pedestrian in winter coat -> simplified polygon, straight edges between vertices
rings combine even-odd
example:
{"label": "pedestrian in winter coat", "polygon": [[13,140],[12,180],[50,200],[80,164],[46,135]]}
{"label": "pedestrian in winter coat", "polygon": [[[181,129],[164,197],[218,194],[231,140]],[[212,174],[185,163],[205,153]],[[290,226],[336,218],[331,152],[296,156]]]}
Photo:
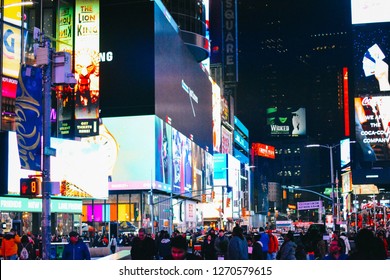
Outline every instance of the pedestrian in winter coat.
{"label": "pedestrian in winter coat", "polygon": [[218,233],[218,236],[215,238],[214,245],[216,252],[217,258],[220,259],[226,259],[227,257],[227,250],[229,241],[227,237],[226,237],[223,229],[220,229]]}
{"label": "pedestrian in winter coat", "polygon": [[266,260],[268,255],[269,238],[268,234],[264,231],[264,228],[260,227],[260,231],[261,237],[260,235],[260,240],[262,243],[263,255],[263,259]]}
{"label": "pedestrian in winter coat", "polygon": [[233,228],[233,232],[232,233],[233,237],[230,240],[228,246],[228,259],[231,260],[247,260],[249,259],[248,254],[248,247],[246,239],[244,238],[242,229],[238,226],[237,226]]}
{"label": "pedestrian in winter coat", "polygon": [[213,260],[217,259],[216,252],[214,245],[214,239],[211,233],[209,234],[208,234],[203,242],[201,251],[202,255],[205,260]]}
{"label": "pedestrian in winter coat", "polygon": [[157,254],[157,247],[154,240],[146,235],[146,231],[144,228],[140,228],[138,232],[138,236],[133,238],[131,252],[131,256],[132,260],[153,260]]}
{"label": "pedestrian in winter coat", "polygon": [[269,242],[268,246],[268,250],[267,259],[270,260],[274,260],[276,259],[276,255],[279,249],[279,243],[277,238],[272,232],[272,230],[268,230]]}
{"label": "pedestrian in winter coat", "polygon": [[73,231],[69,233],[69,237],[70,241],[67,245],[65,245],[62,257],[63,260],[91,260],[90,253],[88,246],[84,243],[82,239],[79,238],[79,234],[77,232]]}
{"label": "pedestrian in winter coat", "polygon": [[280,258],[277,259],[284,260],[294,260],[296,259],[295,254],[297,245],[295,244],[294,239],[293,233],[292,231],[288,231],[288,232],[284,237],[284,241],[280,249]]}
{"label": "pedestrian in winter coat", "polygon": [[2,241],[2,245],[1,248],[2,252],[2,256],[7,260],[17,260],[18,258],[18,246],[21,242],[21,237],[17,234],[15,229],[11,229],[11,231],[5,234]]}
{"label": "pedestrian in winter coat", "polygon": [[254,238],[254,240],[252,254],[252,259],[255,260],[263,260],[264,258],[263,250],[262,246],[262,242],[260,240],[260,235],[255,235]]}
{"label": "pedestrian in winter coat", "polygon": [[168,258],[171,254],[171,241],[169,237],[169,233],[167,231],[163,231],[161,234],[161,238],[158,244],[158,254],[160,259],[164,259]]}

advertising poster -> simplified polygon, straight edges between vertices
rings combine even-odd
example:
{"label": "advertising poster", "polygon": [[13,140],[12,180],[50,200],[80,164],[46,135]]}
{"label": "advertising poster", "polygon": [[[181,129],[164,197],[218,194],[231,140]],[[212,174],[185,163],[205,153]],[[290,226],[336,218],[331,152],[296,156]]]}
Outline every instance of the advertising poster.
{"label": "advertising poster", "polygon": [[185,194],[186,196],[190,196],[192,191],[192,169],[191,152],[191,141],[182,134],[176,129],[172,129],[172,142],[173,164],[173,176],[174,174],[173,192],[179,194]]}
{"label": "advertising poster", "polygon": [[99,55],[99,31],[100,21],[99,0],[76,0],[75,21],[75,76],[77,83],[75,86],[75,136],[82,137],[90,136],[98,134],[99,102],[100,96],[99,80],[100,76]]}
{"label": "advertising poster", "polygon": [[214,162],[213,155],[207,152],[205,152],[206,173],[206,181],[205,179],[206,188],[209,189],[213,186],[214,186]]}
{"label": "advertising poster", "polygon": [[306,135],[306,112],[305,108],[283,108],[273,107],[267,109],[267,125],[269,128],[269,132],[271,136],[302,136]]}
{"label": "advertising poster", "polygon": [[354,80],[355,92],[355,97],[376,94],[390,94],[389,72],[390,42],[390,23],[377,23],[375,24],[357,25],[353,27],[354,44],[353,45]]}
{"label": "advertising poster", "polygon": [[18,148],[21,167],[24,169],[40,171],[41,170],[42,150],[41,152],[42,146],[41,144],[43,115],[42,104],[42,69],[38,67],[23,65],[20,72],[20,76],[17,90],[15,106],[16,122],[16,128]]}
{"label": "advertising poster", "polygon": [[351,0],[352,22],[354,24],[374,23],[383,22],[390,22],[390,15],[388,11],[390,10],[390,1],[386,0]]}
{"label": "advertising poster", "polygon": [[[22,0],[4,0],[3,4],[6,8],[4,10],[4,21],[10,23],[14,25],[21,26],[22,18],[22,6],[17,4],[22,2]],[[12,6],[7,7],[7,6],[12,4],[14,6]]]}
{"label": "advertising poster", "polygon": [[56,46],[57,51],[65,51],[73,54],[73,50],[74,26],[73,24],[74,20],[74,11],[73,7],[63,4],[59,9],[58,18],[58,22],[56,30],[58,40]]}
{"label": "advertising poster", "polygon": [[192,146],[191,150],[192,160],[192,197],[200,199],[201,195],[202,187],[204,184],[205,176],[206,172],[205,167],[206,169],[205,160],[205,154],[204,150],[200,148],[201,147],[197,145],[193,142],[191,142]]}
{"label": "advertising poster", "polygon": [[221,149],[221,153],[228,154],[230,154],[232,151],[233,142],[232,141],[232,133],[223,126],[222,125],[222,130]]}
{"label": "advertising poster", "polygon": [[222,109],[221,104],[221,93],[220,88],[213,80],[212,83],[212,114],[213,120],[212,124],[213,130],[213,151],[218,152],[220,152],[221,146],[221,125],[222,121],[221,114]]}
{"label": "advertising poster", "polygon": [[14,78],[18,78],[21,59],[21,29],[7,24],[3,25],[4,30],[2,43],[3,65],[3,75],[5,75]]}
{"label": "advertising poster", "polygon": [[353,171],[353,184],[384,184],[390,182],[389,113],[390,84],[389,80],[390,46],[390,18],[388,13],[389,1],[383,0],[371,0],[365,1],[355,0],[351,2],[352,7],[353,65],[353,80],[355,128],[351,129],[356,139],[356,144],[351,146],[353,152],[351,160]]}
{"label": "advertising poster", "polygon": [[363,155],[364,161],[377,161],[390,160],[390,96],[368,96],[363,98],[359,97],[355,98],[355,107],[356,121],[355,125],[356,131],[356,138],[357,142],[361,148]]}
{"label": "advertising poster", "polygon": [[170,190],[172,185],[172,174],[173,176],[172,167],[172,127],[159,118],[155,117],[156,141],[156,184],[162,184],[165,188]]}

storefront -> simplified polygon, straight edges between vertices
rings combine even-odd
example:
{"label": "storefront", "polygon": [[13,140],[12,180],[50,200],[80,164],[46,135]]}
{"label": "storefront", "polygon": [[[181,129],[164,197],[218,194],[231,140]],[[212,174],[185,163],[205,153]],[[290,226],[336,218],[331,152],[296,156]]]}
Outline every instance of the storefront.
{"label": "storefront", "polygon": [[182,232],[184,232],[189,229],[194,229],[201,224],[201,219],[197,209],[197,205],[196,201],[187,200],[183,198],[170,198],[169,194],[160,192],[154,193],[152,200],[150,191],[142,190],[137,191],[125,192],[110,192],[109,200],[84,200],[82,208],[82,222],[88,226],[83,228],[83,232],[88,231],[90,236],[92,232],[107,233],[117,235],[121,233],[136,233],[140,227],[146,228],[148,232],[157,232],[164,229],[168,231],[170,214],[173,213],[172,222],[173,229],[177,229]]}
{"label": "storefront", "polygon": [[[1,223],[3,232],[7,232],[12,228],[16,228],[20,235],[31,231],[34,234],[41,234],[41,224],[42,202],[42,198],[27,198],[15,196],[4,196],[0,198],[0,211]],[[68,234],[70,231],[74,230],[74,223],[79,221],[82,211],[82,200],[58,199],[51,199],[51,219],[52,229],[51,233],[59,236]]]}

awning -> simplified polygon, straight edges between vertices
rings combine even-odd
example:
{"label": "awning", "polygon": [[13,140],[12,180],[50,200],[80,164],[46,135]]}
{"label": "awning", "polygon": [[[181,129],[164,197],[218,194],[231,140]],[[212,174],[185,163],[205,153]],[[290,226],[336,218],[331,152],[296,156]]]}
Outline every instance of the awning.
{"label": "awning", "polygon": [[372,184],[366,184],[362,185],[352,185],[353,189],[353,193],[357,195],[364,194],[379,194],[379,191],[376,185]]}

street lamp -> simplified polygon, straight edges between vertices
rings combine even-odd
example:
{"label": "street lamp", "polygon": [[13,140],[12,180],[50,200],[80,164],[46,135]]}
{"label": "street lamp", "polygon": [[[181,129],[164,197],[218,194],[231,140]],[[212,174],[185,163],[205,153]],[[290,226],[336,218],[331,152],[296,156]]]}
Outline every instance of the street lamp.
{"label": "street lamp", "polygon": [[333,149],[341,144],[330,145],[312,144],[311,144],[304,146],[308,148],[317,147],[325,148],[329,150],[330,170],[330,176],[332,192],[332,210],[333,228],[333,232],[336,228],[336,224],[335,205],[334,189],[335,185],[334,176],[333,155]]}

